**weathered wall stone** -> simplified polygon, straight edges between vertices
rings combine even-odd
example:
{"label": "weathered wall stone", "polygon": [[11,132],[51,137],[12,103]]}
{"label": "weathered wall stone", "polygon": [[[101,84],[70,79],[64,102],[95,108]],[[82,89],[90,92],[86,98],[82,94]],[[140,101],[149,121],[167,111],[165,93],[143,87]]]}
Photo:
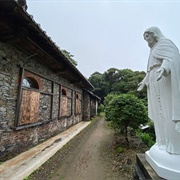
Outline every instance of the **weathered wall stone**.
{"label": "weathered wall stone", "polygon": [[[82,94],[82,89],[78,88],[78,87],[71,84],[65,79],[55,74],[45,66],[36,61],[35,57],[27,59],[27,55],[21,52],[15,48],[11,46],[4,43],[0,42],[0,139],[1,137],[0,146],[0,162],[8,159],[16,154],[21,152],[61,132],[71,126],[81,121],[82,121],[82,114],[77,115],[76,116],[74,112],[75,108],[75,100],[73,94],[72,103],[72,115],[69,117],[59,118],[59,91],[59,85],[62,85],[71,89]],[[56,82],[54,86],[54,93],[52,115],[52,120],[47,123],[40,125],[19,130],[15,130],[15,123],[17,115],[17,111],[18,97],[21,75],[21,68],[18,66],[22,66],[43,76],[53,80]],[[41,93],[40,96],[38,121],[51,120],[50,114],[52,101],[51,95]],[[51,81],[41,77],[40,81],[42,82],[42,91],[48,93],[52,93],[52,86]],[[87,101],[86,103],[89,108],[89,100],[86,96]],[[87,115],[86,120],[91,116]]]}
{"label": "weathered wall stone", "polygon": [[90,117],[92,117],[96,115],[96,99],[95,98],[91,98],[90,105]]}
{"label": "weathered wall stone", "polygon": [[83,120],[86,121],[90,120],[90,98],[89,94],[85,91],[83,93]]}

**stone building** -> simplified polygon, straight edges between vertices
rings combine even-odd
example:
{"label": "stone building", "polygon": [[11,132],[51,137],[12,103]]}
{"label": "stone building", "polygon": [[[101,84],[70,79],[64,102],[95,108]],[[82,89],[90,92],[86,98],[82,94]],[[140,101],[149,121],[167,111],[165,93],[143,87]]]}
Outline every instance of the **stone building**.
{"label": "stone building", "polygon": [[7,157],[21,152],[63,131],[69,127],[81,121],[88,121],[92,116],[96,115],[97,105],[99,98],[92,93],[93,86],[61,52],[59,48],[55,44],[46,34],[27,12],[14,0],[0,0],[0,140],[0,155],[1,161],[9,158]]}

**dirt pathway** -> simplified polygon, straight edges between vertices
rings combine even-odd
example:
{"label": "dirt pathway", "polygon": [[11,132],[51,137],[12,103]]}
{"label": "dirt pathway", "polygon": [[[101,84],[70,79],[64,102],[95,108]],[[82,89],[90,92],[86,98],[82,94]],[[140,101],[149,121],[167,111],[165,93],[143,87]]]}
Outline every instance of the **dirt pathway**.
{"label": "dirt pathway", "polygon": [[53,180],[61,180],[59,179],[66,180],[96,180],[115,179],[113,180],[119,179],[118,175],[116,173],[112,172],[112,167],[111,162],[107,160],[109,159],[107,146],[111,140],[112,136],[112,130],[107,127],[105,122],[103,118],[100,118],[96,123],[93,128],[91,128],[90,132],[85,135],[83,139],[73,150],[68,156],[64,162],[56,171],[50,179]]}
{"label": "dirt pathway", "polygon": [[132,180],[134,175],[134,169],[136,153],[143,153],[147,150],[137,136],[129,137],[131,143],[128,145],[125,141],[124,136],[117,135],[115,136],[113,130],[106,125],[109,124],[105,121],[103,117],[96,117],[90,124],[61,149],[43,165],[25,180]]}

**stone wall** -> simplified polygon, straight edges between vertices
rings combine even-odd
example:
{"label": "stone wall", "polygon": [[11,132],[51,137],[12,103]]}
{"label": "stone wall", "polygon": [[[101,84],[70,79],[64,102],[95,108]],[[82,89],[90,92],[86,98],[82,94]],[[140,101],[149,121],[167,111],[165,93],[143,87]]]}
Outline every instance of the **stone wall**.
{"label": "stone wall", "polygon": [[90,98],[89,94],[85,91],[83,93],[83,119],[84,121],[88,121],[90,118]]}
{"label": "stone wall", "polygon": [[[82,113],[76,114],[75,112],[76,106],[75,108],[76,94],[77,92],[82,95],[82,89],[69,83],[66,79],[56,75],[45,66],[39,63],[35,60],[35,56],[28,59],[26,54],[23,53],[11,46],[0,42],[0,139],[1,137],[0,146],[0,162],[10,158],[15,154],[19,153],[61,132],[71,126],[81,121],[82,121]],[[21,128],[16,128],[24,125],[24,121],[23,123],[18,125],[17,120],[19,118],[18,107],[18,103],[22,103],[19,98],[23,91],[20,85],[21,76],[28,77],[28,73],[30,72],[26,70],[27,69],[38,74],[39,75],[34,74],[35,78],[38,82],[39,90],[37,94],[39,93],[39,102],[37,120],[32,127],[25,126]],[[72,90],[72,102],[71,116],[67,116],[63,117],[61,115],[59,103],[60,103],[60,88],[62,86]],[[38,122],[46,122],[39,125],[35,124]],[[24,75],[21,72],[23,67],[25,70]],[[52,79],[54,83],[53,88],[53,93],[52,90]],[[88,100],[85,104],[89,107]],[[20,113],[22,108],[19,108]],[[29,124],[28,120],[26,123]],[[19,91],[21,93],[19,96]],[[86,119],[90,116],[88,115]]]}
{"label": "stone wall", "polygon": [[91,98],[90,107],[90,117],[94,117],[96,114],[96,99],[95,98]]}

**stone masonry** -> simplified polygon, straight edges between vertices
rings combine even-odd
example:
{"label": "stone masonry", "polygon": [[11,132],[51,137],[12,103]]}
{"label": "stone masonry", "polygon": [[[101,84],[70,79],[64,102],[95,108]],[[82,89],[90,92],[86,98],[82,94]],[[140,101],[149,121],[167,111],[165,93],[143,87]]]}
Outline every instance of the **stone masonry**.
{"label": "stone masonry", "polygon": [[[8,159],[16,154],[21,152],[61,132],[71,126],[81,121],[82,121],[82,113],[75,114],[75,93],[83,94],[83,90],[72,84],[70,82],[54,73],[47,67],[37,61],[35,57],[29,58],[23,53],[11,46],[4,43],[0,42],[0,139],[1,137],[0,146],[0,162]],[[19,93],[21,78],[21,71],[22,67],[25,69],[24,78],[28,73],[27,69],[40,75],[39,82],[40,80],[39,87],[40,97],[39,97],[38,122],[42,122],[47,121],[47,123],[44,123],[30,127],[25,127],[18,130],[15,122],[16,122],[19,115],[17,109],[18,102],[20,97]],[[66,106],[71,108],[71,115],[66,117],[58,117],[60,113],[59,105],[60,103],[60,87],[63,87],[69,88],[72,92],[70,104]],[[87,110],[90,102],[87,98],[86,106]],[[52,90],[52,79],[55,83],[54,84],[53,93]],[[91,116],[86,113],[86,119],[89,119]],[[47,77],[47,79],[42,77]],[[52,106],[54,108],[51,110]]]}

